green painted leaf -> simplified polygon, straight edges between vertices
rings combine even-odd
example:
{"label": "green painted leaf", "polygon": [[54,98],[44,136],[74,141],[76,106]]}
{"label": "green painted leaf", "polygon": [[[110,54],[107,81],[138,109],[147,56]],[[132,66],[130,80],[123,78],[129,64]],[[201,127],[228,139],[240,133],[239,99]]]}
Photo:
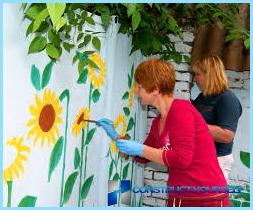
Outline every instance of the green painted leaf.
{"label": "green painted leaf", "polygon": [[63,42],[63,46],[66,51],[70,53],[70,50],[74,48],[74,45],[66,42]]}
{"label": "green painted leaf", "polygon": [[132,26],[134,32],[138,27],[141,21],[141,15],[139,11],[135,10],[132,15]]}
{"label": "green painted leaf", "polygon": [[129,162],[123,169],[123,179],[126,179],[128,174]]}
{"label": "green painted leaf", "polygon": [[92,42],[93,45],[99,52],[101,47],[101,42],[100,41],[97,37],[93,37]]}
{"label": "green painted leaf", "polygon": [[[61,18],[64,12],[66,7],[66,3],[47,3],[47,8],[51,19],[54,27],[55,29],[60,26],[58,25],[61,24]],[[64,20],[66,21],[65,18]],[[57,29],[56,31],[58,31]]]}
{"label": "green painted leaf", "polygon": [[57,166],[61,158],[63,147],[64,140],[62,136],[58,139],[58,140],[54,146],[54,147],[51,154],[49,164],[48,181],[49,182],[50,182],[51,176],[53,172]]}
{"label": "green painted leaf", "polygon": [[118,173],[115,173],[113,177],[113,180],[116,181],[120,179],[120,177]]}
{"label": "green painted leaf", "polygon": [[79,148],[75,148],[74,163],[74,168],[77,169],[79,167],[80,163],[80,159],[81,159],[79,150],[77,149]]}
{"label": "green painted leaf", "polygon": [[35,89],[39,91],[41,89],[40,84],[40,73],[38,68],[33,64],[31,70],[31,81]]}
{"label": "green painted leaf", "polygon": [[129,75],[128,73],[128,84],[129,90],[131,88],[132,84],[132,80],[130,76]]}
{"label": "green painted leaf", "polygon": [[87,135],[85,143],[87,145],[90,143],[96,130],[96,128],[94,128],[90,130]]}
{"label": "green painted leaf", "polygon": [[129,108],[128,107],[124,107],[123,110],[126,116],[129,116],[130,112]]}
{"label": "green painted leaf", "polygon": [[99,68],[96,63],[91,60],[88,58],[86,60],[87,62],[91,67],[99,70]]}
{"label": "green painted leaf", "polygon": [[78,68],[79,76],[83,71],[83,70],[86,65],[84,61],[80,60],[78,63]]}
{"label": "green painted leaf", "polygon": [[94,25],[95,25],[95,22],[92,17],[86,17],[85,19],[89,24]]}
{"label": "green painted leaf", "polygon": [[100,93],[98,89],[97,89],[93,91],[92,95],[92,99],[95,104],[99,99],[100,97]]}
{"label": "green painted leaf", "polygon": [[56,28],[56,32],[58,32],[67,22],[65,18],[63,17],[61,17],[57,22],[55,28]]}
{"label": "green painted leaf", "polygon": [[56,46],[60,46],[61,40],[59,34],[55,33],[53,30],[49,30],[48,33],[48,37],[49,41],[55,45]]}
{"label": "green painted leaf", "polygon": [[81,199],[86,199],[87,196],[89,192],[91,185],[93,181],[94,175],[93,175],[88,178],[86,180],[83,185],[81,189]]}
{"label": "green painted leaf", "polygon": [[35,207],[37,199],[37,197],[28,195],[26,196],[25,197],[21,199],[20,204],[19,202],[18,207]]}
{"label": "green painted leaf", "polygon": [[58,59],[60,57],[61,53],[61,52],[60,48],[57,48],[57,47],[50,43],[51,44],[47,44],[46,49],[46,51],[49,57],[56,59]]}
{"label": "green painted leaf", "polygon": [[136,4],[126,4],[127,10],[127,14],[129,18],[136,10]]}
{"label": "green painted leaf", "polygon": [[250,153],[248,152],[240,151],[240,159],[244,165],[248,168],[250,168]]}
{"label": "green painted leaf", "polygon": [[87,68],[84,68],[77,81],[78,84],[85,84],[87,80],[88,71]]}
{"label": "green painted leaf", "polygon": [[134,71],[134,65],[133,63],[131,70],[131,79],[133,79]]}
{"label": "green painted leaf", "polygon": [[112,175],[113,167],[113,161],[111,161],[109,168],[109,181]]}
{"label": "green painted leaf", "polygon": [[35,20],[33,25],[33,29],[32,32],[38,31],[36,30],[39,29],[40,26],[43,21],[47,18],[49,14],[47,8],[46,8],[40,12],[37,16]]}
{"label": "green painted leaf", "polygon": [[134,123],[134,119],[131,117],[130,119],[127,127],[127,131],[131,130],[133,127]]}
{"label": "green painted leaf", "polygon": [[73,57],[72,64],[75,64],[78,59],[78,55],[77,54]]}
{"label": "green painted leaf", "polygon": [[71,195],[76,179],[78,175],[78,174],[77,170],[76,172],[74,172],[70,175],[69,176],[67,179],[66,183],[65,184],[63,199],[63,202],[64,204],[67,203]]}
{"label": "green painted leaf", "polygon": [[46,66],[43,72],[42,77],[42,83],[41,87],[42,89],[47,86],[51,77],[52,68],[54,63],[51,61],[46,65]]}
{"label": "green painted leaf", "polygon": [[34,38],[31,43],[29,47],[28,54],[35,53],[42,51],[46,46],[47,42],[46,38],[41,36],[38,36]]}
{"label": "green painted leaf", "polygon": [[85,45],[86,47],[89,43],[91,39],[91,35],[89,34],[87,35],[83,38],[84,47]]}
{"label": "green painted leaf", "polygon": [[63,101],[64,98],[67,98],[69,101],[70,95],[69,90],[67,89],[65,89],[61,94],[59,97],[60,101]]}
{"label": "green painted leaf", "polygon": [[129,92],[127,90],[122,97],[122,99],[126,100],[127,99],[129,98]]}

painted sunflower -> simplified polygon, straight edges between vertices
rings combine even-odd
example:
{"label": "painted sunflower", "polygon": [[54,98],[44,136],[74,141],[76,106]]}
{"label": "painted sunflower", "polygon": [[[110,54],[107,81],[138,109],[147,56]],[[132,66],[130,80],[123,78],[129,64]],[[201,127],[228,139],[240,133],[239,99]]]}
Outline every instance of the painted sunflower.
{"label": "painted sunflower", "polygon": [[100,56],[99,54],[95,53],[89,58],[99,67],[99,69],[95,69],[95,68],[88,65],[88,74],[92,84],[94,88],[95,89],[99,89],[104,84],[106,73],[105,64],[103,60]]}
{"label": "painted sunflower", "polygon": [[[119,133],[119,135],[124,136],[126,132],[127,128],[126,122],[126,118],[125,115],[121,114],[120,113],[116,119],[115,118],[114,124],[114,128],[117,130],[118,127],[121,126],[121,131],[117,133]],[[116,143],[115,141],[111,141],[110,147],[112,152],[112,153],[116,153],[118,150],[117,145],[116,147]]]}
{"label": "painted sunflower", "polygon": [[30,148],[27,146],[23,144],[23,137],[17,138],[19,137],[13,137],[13,138],[6,142],[5,145],[13,147],[16,151],[16,155],[12,162],[5,168],[3,172],[3,176],[4,182],[11,181],[16,177],[17,178],[19,178],[20,174],[23,173],[24,173],[24,169],[23,162],[25,162],[28,160],[27,155],[30,154]]}
{"label": "painted sunflower", "polygon": [[131,108],[133,104],[134,92],[136,87],[135,83],[134,83],[131,88],[129,92],[128,105],[129,108]]}
{"label": "painted sunflower", "polygon": [[29,108],[30,113],[33,115],[33,118],[28,121],[27,126],[31,128],[28,134],[29,139],[32,135],[34,138],[34,145],[36,144],[39,139],[41,139],[41,146],[44,146],[45,141],[47,141],[48,145],[53,144],[55,143],[60,134],[59,129],[59,125],[62,121],[62,117],[61,119],[60,115],[62,112],[62,108],[60,102],[60,101],[54,92],[50,90],[44,90],[42,100],[36,93],[35,98],[35,105],[30,105]]}
{"label": "painted sunflower", "polygon": [[82,129],[86,127],[87,124],[88,123],[82,120],[87,119],[89,120],[90,116],[90,112],[89,108],[84,108],[80,110],[76,117],[72,127],[72,133],[74,136],[78,136],[81,133]]}

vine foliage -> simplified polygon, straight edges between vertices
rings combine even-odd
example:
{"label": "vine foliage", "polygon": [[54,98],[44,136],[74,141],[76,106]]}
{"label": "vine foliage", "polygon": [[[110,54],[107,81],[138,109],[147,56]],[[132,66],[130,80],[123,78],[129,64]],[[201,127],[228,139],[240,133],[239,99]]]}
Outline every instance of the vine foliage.
{"label": "vine foliage", "polygon": [[[138,49],[144,56],[159,55],[167,60],[171,59],[179,63],[182,61],[183,56],[175,50],[175,43],[170,40],[169,34],[174,34],[183,37],[182,27],[189,26],[195,27],[207,23],[211,24],[217,21],[221,21],[226,31],[226,41],[237,40],[243,40],[246,49],[249,49],[249,30],[235,25],[235,15],[238,14],[240,4],[201,4],[167,4],[145,3],[133,4],[120,3],[114,4],[110,3],[106,4],[78,3],[35,3],[31,4],[22,4],[21,8],[24,14],[24,18],[30,20],[30,25],[27,27],[26,36],[34,36],[28,48],[28,53],[37,53],[45,51],[52,60],[56,60],[60,59],[63,49],[69,53],[73,49],[82,54],[90,43],[99,52],[101,47],[101,42],[99,38],[99,33],[105,33],[113,18],[121,25],[118,32],[132,36],[132,47],[131,54]],[[99,15],[105,30],[100,32],[88,30],[86,26],[93,26],[97,24],[94,19],[94,15]],[[73,61],[77,60],[75,55]],[[189,61],[188,57],[183,58]]]}

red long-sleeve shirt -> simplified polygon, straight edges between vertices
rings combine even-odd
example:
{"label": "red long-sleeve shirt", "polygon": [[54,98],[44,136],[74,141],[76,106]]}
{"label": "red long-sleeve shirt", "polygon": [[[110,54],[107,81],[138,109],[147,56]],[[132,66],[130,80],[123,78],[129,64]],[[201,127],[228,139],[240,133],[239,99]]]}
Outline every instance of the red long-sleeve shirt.
{"label": "red long-sleeve shirt", "polygon": [[[199,112],[193,107],[189,101],[178,99],[174,99],[167,115],[163,130],[160,136],[158,131],[159,127],[160,115],[153,120],[150,132],[144,143],[146,145],[156,148],[163,149],[162,157],[165,164],[169,169],[169,173],[168,186],[207,186],[211,188],[214,186],[227,186],[227,184],[217,159],[216,152],[213,139],[204,120]],[[142,163],[149,162],[145,159],[136,157],[135,160]]]}

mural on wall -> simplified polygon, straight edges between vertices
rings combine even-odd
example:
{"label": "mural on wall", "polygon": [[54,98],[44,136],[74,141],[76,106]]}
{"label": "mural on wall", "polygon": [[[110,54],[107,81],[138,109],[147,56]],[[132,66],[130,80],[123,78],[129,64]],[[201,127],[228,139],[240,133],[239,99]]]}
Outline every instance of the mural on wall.
{"label": "mural on wall", "polygon": [[[7,122],[5,117],[4,141],[3,202],[3,206],[13,207],[56,206],[107,206],[108,188],[108,182],[112,180],[120,183],[124,181],[135,184],[137,175],[136,166],[131,157],[119,153],[114,141],[109,138],[101,128],[96,127],[95,123],[90,123],[84,120],[94,120],[111,115],[116,130],[123,136],[133,139],[140,136],[136,130],[138,118],[136,103],[133,96],[134,90],[134,84],[133,80],[134,70],[133,58],[128,57],[128,50],[122,51],[125,55],[120,55],[127,66],[124,71],[115,66],[113,70],[107,67],[112,67],[111,63],[115,63],[116,56],[107,57],[105,53],[106,45],[110,38],[106,41],[106,37],[116,37],[116,25],[108,32],[109,36],[104,34],[100,40],[92,43],[92,39],[84,47],[84,51],[77,50],[75,53],[65,54],[67,59],[58,62],[53,57],[50,61],[43,55],[37,55],[31,59],[31,55],[23,57],[24,49],[20,46],[13,46],[9,43],[20,41],[15,37],[8,37],[6,34],[13,34],[11,30],[16,30],[17,25],[10,23],[11,28],[5,31],[5,44],[7,49],[14,49],[19,52],[17,63],[22,69],[11,68],[12,63],[8,53],[4,56],[5,87],[12,84],[13,75],[17,75],[14,79],[18,78],[17,84],[22,91],[23,100],[18,103],[19,92],[15,89],[5,88],[4,94],[5,102],[16,101],[9,106],[4,106],[5,113],[9,115],[8,119],[19,118],[18,125],[14,124],[12,129],[11,120]],[[131,195],[130,202],[126,204],[122,201],[123,193],[118,192],[117,203],[112,206],[123,206],[127,205],[136,206],[140,203],[136,195]],[[111,96],[113,100],[108,99],[108,89],[112,80],[116,88],[111,88],[113,93],[120,93],[120,97]],[[4,15],[10,17],[15,16],[12,22],[15,22],[18,15],[12,12]],[[6,9],[13,10],[16,6],[10,5]],[[120,38],[124,40],[128,48],[127,38]],[[29,67],[29,72],[25,70],[24,66]],[[73,60],[70,66],[68,60]],[[114,108],[109,107],[114,102]],[[101,146],[97,152],[97,145]],[[118,43],[124,43],[119,39]],[[102,194],[98,196],[102,188]]]}

